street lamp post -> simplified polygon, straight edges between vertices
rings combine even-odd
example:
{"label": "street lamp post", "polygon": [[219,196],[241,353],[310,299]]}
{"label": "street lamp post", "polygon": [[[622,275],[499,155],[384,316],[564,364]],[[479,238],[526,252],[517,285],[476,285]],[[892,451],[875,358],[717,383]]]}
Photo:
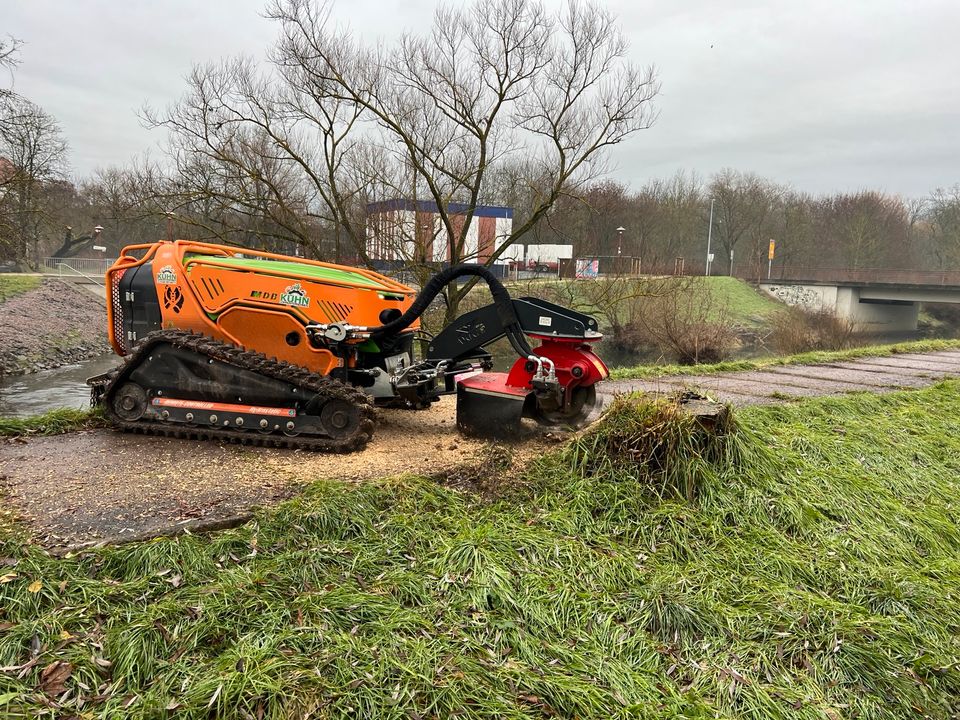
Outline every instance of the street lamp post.
{"label": "street lamp post", "polygon": [[622,273],[622,262],[621,258],[622,254],[622,244],[623,234],[625,229],[622,225],[616,229],[618,235],[617,258],[617,273]]}
{"label": "street lamp post", "polygon": [[102,226],[98,225],[93,228],[93,244],[92,249],[99,252],[106,253],[106,247],[97,243],[100,239],[103,228]]}
{"label": "street lamp post", "polygon": [[705,275],[710,276],[711,272],[712,256],[711,252],[712,232],[714,208],[715,199],[711,198],[710,213],[708,231],[708,236],[707,251],[705,269]]}

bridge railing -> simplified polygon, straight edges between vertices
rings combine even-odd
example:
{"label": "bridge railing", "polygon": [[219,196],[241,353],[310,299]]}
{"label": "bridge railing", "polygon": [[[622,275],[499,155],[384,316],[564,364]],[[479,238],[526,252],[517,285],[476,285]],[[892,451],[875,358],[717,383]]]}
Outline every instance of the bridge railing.
{"label": "bridge railing", "polygon": [[[871,284],[922,285],[929,286],[960,286],[960,271],[933,271],[874,269],[847,269],[812,267],[787,267],[778,272],[775,267],[769,282],[785,281],[844,282]],[[766,281],[765,273],[760,281]]]}

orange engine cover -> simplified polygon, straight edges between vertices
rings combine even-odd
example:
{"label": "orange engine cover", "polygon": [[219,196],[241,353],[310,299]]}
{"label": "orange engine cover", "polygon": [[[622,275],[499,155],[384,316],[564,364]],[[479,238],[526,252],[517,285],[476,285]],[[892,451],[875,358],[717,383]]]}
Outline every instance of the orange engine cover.
{"label": "orange engine cover", "polygon": [[[410,288],[373,271],[247,249],[185,240],[128,246],[106,274],[108,297],[108,331],[113,349],[122,356],[128,353],[133,343],[151,330],[173,328],[197,331],[216,339],[262,352],[326,375],[342,361],[328,350],[311,345],[303,328],[308,324],[346,323],[357,326],[382,325],[381,312],[392,309],[403,312],[411,305],[416,293]],[[416,321],[408,331],[420,327]]]}

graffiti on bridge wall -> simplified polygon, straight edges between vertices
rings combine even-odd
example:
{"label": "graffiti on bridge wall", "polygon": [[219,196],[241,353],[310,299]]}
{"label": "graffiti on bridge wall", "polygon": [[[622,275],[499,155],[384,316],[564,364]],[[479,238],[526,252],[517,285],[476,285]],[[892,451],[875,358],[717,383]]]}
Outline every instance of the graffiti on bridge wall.
{"label": "graffiti on bridge wall", "polygon": [[768,286],[768,292],[781,301],[788,305],[795,306],[801,306],[807,309],[814,310],[822,310],[824,302],[823,293],[815,289],[798,285],[785,285],[783,286]]}

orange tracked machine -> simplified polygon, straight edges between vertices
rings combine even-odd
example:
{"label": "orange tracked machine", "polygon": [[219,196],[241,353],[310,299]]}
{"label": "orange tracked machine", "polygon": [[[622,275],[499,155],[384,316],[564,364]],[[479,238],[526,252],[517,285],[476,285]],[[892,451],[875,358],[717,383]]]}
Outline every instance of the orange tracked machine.
{"label": "orange tracked machine", "polygon": [[[234,247],[182,240],[127,247],[106,274],[109,337],[113,349],[128,360],[116,370],[90,379],[93,403],[102,405],[114,425],[126,430],[343,452],[361,448],[373,435],[376,405],[422,409],[446,394],[457,394],[457,423],[464,433],[487,436],[513,435],[523,416],[545,423],[581,424],[596,405],[595,384],[609,374],[590,346],[601,337],[594,318],[531,297],[513,299],[496,277],[481,265],[459,265],[440,271],[419,292],[373,271]],[[419,318],[448,283],[476,275],[488,283],[494,302],[462,316],[433,338],[420,333]],[[508,373],[491,372],[492,360],[485,346],[506,336],[519,357]],[[540,342],[533,349],[526,338]]]}

